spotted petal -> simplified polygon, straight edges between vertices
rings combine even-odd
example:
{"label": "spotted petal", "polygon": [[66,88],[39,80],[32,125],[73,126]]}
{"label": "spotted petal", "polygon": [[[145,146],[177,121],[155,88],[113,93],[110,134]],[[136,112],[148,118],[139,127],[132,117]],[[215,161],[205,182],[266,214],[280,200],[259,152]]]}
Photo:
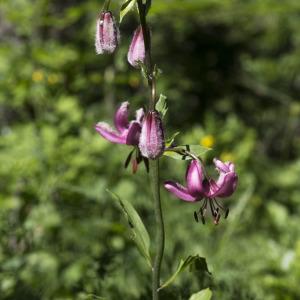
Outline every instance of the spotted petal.
{"label": "spotted petal", "polygon": [[190,194],[187,188],[183,186],[178,183],[171,181],[165,181],[164,185],[167,190],[175,196],[185,201],[192,202],[194,202],[199,200],[201,200]]}

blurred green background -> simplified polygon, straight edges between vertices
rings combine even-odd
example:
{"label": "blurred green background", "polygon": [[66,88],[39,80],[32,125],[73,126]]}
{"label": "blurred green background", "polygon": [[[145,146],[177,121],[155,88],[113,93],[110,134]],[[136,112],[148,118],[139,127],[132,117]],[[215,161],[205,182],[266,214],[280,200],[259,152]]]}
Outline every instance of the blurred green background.
{"label": "blurred green background", "polygon": [[[149,271],[130,238],[126,222],[116,205],[105,191],[107,187],[133,203],[153,235],[153,214],[146,171],[142,167],[135,176],[122,167],[130,149],[126,146],[112,145],[100,137],[92,127],[100,120],[111,121],[115,110],[121,101],[129,100],[133,111],[145,103],[148,95],[138,70],[132,69],[127,62],[126,56],[132,33],[137,25],[136,13],[127,15],[121,25],[122,42],[115,55],[96,56],[94,48],[95,20],[104,2],[93,0],[1,0],[0,5],[0,114],[1,130],[0,153],[0,299],[18,300],[151,299],[151,280]],[[191,294],[209,286],[213,291],[215,300],[241,300],[245,299],[288,300],[300,299],[300,180],[300,0],[154,0],[149,19],[152,25],[153,55],[163,73],[158,82],[158,90],[168,96],[169,109],[166,119],[168,135],[180,130],[179,142],[204,145],[215,148],[205,156],[209,164],[214,156],[236,163],[240,180],[237,192],[224,203],[230,210],[229,218],[215,227],[210,221],[204,226],[193,221],[193,212],[199,205],[184,204],[162,190],[167,239],[162,277],[167,278],[176,267],[180,259],[190,254],[205,256],[212,276],[186,272],[169,288],[164,291],[162,299],[188,299]],[[162,178],[183,181],[186,163],[166,158],[162,161]],[[114,12],[117,18],[120,1],[112,1]]]}

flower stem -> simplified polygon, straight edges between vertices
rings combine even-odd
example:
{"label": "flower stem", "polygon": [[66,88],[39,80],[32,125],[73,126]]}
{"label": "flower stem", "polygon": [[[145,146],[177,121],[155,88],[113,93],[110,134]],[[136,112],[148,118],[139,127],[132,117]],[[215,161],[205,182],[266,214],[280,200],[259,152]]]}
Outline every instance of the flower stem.
{"label": "flower stem", "polygon": [[[160,191],[159,166],[159,159],[154,160],[150,160],[149,164],[151,185],[151,189],[154,202],[154,207],[156,226],[156,235],[155,254],[154,263],[152,271],[152,300],[159,300],[160,275],[161,265],[163,257],[165,240],[165,236],[163,216],[161,204]],[[146,66],[148,85],[150,90],[149,105],[149,110],[154,110],[156,102],[156,79],[154,73],[154,67],[152,62],[151,51],[151,38],[150,31],[147,24],[146,19],[146,7],[151,7],[151,0],[147,0],[145,5],[142,0],[137,0],[140,22],[142,29],[144,38],[145,50],[145,68]]]}
{"label": "flower stem", "polygon": [[157,226],[156,241],[156,253],[152,272],[152,300],[159,300],[159,294],[158,289],[160,285],[160,273],[162,258],[163,258],[165,237],[163,215],[161,205],[160,193],[159,174],[159,160],[150,160],[150,172],[152,195],[153,195],[155,216]]}

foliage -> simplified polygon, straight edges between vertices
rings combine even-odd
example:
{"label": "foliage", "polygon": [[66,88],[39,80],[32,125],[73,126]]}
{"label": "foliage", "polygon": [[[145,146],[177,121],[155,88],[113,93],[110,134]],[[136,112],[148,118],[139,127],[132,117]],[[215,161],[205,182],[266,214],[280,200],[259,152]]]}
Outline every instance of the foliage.
{"label": "foliage", "polygon": [[[115,56],[95,56],[93,41],[95,20],[102,6],[101,1],[4,0],[0,4],[0,116],[1,128],[0,151],[0,299],[79,299],[149,299],[151,289],[148,269],[127,235],[126,226],[105,190],[110,189],[137,208],[146,224],[152,224],[152,204],[146,196],[149,188],[143,167],[135,177],[122,167],[128,154],[126,148],[109,144],[98,136],[93,127],[98,120],[110,119],[117,105],[124,99],[128,99],[134,108],[143,102],[140,96],[133,96],[137,90],[144,90],[137,70],[130,69],[126,61],[126,54],[131,36],[137,24],[132,13],[122,20],[122,42]],[[215,149],[205,153],[204,160],[210,161],[214,157],[234,161],[238,168],[240,183],[236,195],[223,204],[230,207],[230,216],[216,227],[212,224],[201,225],[193,222],[193,212],[199,206],[184,205],[163,191],[163,208],[166,212],[167,233],[172,243],[167,243],[163,279],[169,278],[177,262],[191,253],[209,258],[207,264],[212,276],[186,272],[163,292],[163,299],[187,299],[194,293],[208,287],[213,291],[212,299],[233,300],[237,299],[292,300],[300,298],[300,231],[299,227],[300,187],[300,137],[299,71],[300,61],[300,2],[292,0],[241,1],[235,0],[155,0],[149,14],[153,35],[153,54],[162,72],[157,89],[168,97],[168,112],[165,117],[171,125],[169,137],[179,128],[178,144],[185,143]],[[162,179],[182,180],[186,163],[164,157],[162,163]],[[122,1],[112,1],[116,18]],[[151,226],[148,234],[154,235]]]}

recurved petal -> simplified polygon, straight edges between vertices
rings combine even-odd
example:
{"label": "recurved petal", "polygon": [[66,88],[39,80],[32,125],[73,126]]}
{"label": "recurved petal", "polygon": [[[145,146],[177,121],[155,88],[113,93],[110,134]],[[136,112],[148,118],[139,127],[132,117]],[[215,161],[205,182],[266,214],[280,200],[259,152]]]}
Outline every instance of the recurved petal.
{"label": "recurved petal", "polygon": [[195,202],[200,200],[202,199],[197,198],[189,193],[188,189],[178,183],[171,181],[165,181],[164,184],[165,188],[171,193],[175,196],[185,201],[190,202]]}
{"label": "recurved petal", "polygon": [[107,123],[103,122],[100,122],[96,124],[95,128],[98,133],[104,138],[109,141],[113,143],[124,144],[126,144],[126,136],[122,135],[119,133],[113,130]]}
{"label": "recurved petal", "polygon": [[142,123],[144,116],[144,110],[145,109],[141,108],[137,110],[136,113],[136,121],[140,123]]}
{"label": "recurved petal", "polygon": [[116,129],[121,133],[125,130],[128,129],[129,125],[128,117],[129,101],[128,103],[127,101],[122,103],[116,112],[114,117],[114,121]]}
{"label": "recurved petal", "polygon": [[[225,173],[230,172],[229,165],[229,163],[225,163],[220,160],[216,158],[214,158],[213,161],[215,165],[217,170],[220,172],[221,172]],[[231,162],[230,164],[232,164]]]}
{"label": "recurved petal", "polygon": [[212,180],[210,182],[210,196],[211,198],[218,197],[222,198],[231,196],[234,192],[236,189],[238,182],[238,177],[236,173],[234,172],[230,172],[225,174],[221,173],[217,181],[218,182],[216,182]]}
{"label": "recurved petal", "polygon": [[141,131],[141,126],[139,122],[135,121],[134,121],[130,123],[129,128],[127,133],[126,144],[129,145],[137,145],[139,144],[139,140]]}
{"label": "recurved petal", "polygon": [[187,169],[186,176],[187,187],[190,194],[194,195],[195,196],[202,196],[203,194],[204,189],[203,184],[204,176],[202,167],[199,161],[197,160],[192,160]]}

